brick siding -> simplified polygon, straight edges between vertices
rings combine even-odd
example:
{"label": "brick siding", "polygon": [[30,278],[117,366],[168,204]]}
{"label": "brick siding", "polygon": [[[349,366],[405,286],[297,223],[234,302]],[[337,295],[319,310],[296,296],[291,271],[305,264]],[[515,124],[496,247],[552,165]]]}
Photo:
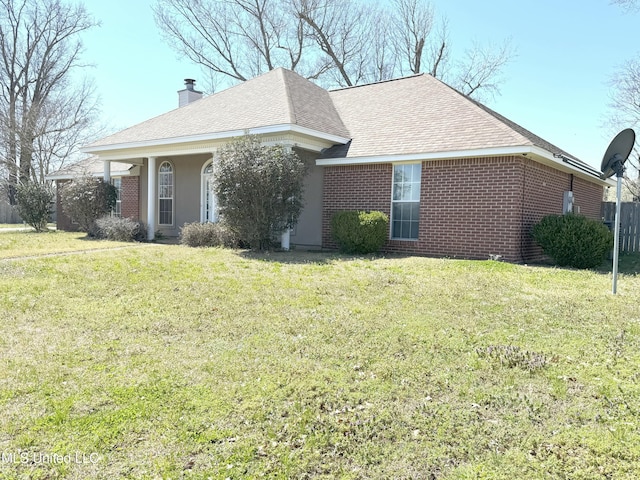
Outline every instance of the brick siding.
{"label": "brick siding", "polygon": [[140,197],[139,193],[140,189],[140,177],[136,176],[129,177],[121,177],[121,216],[125,218],[130,218],[135,220],[139,220],[139,205]]}
{"label": "brick siding", "polygon": [[523,229],[522,261],[529,262],[542,260],[544,256],[540,247],[536,244],[531,236],[531,228],[547,214],[563,214],[563,191],[574,190],[574,211],[593,219],[601,219],[601,207],[603,195],[603,187],[570,174],[559,171],[551,167],[542,165],[527,159],[523,163],[525,180],[524,187],[522,231]]}
{"label": "brick siding", "polygon": [[602,219],[601,208],[604,196],[604,191],[603,187],[595,185],[580,178],[575,177],[573,182],[574,200],[574,206],[579,208],[579,213],[589,218],[600,220]]}
{"label": "brick siding", "polygon": [[392,168],[391,164],[369,164],[369,165],[325,167],[324,176],[322,227],[322,242],[324,247],[331,248],[337,247],[331,236],[331,217],[336,211],[345,210],[379,210],[390,216],[391,188]]}
{"label": "brick siding", "polygon": [[[140,181],[140,177],[136,176],[130,177],[121,177],[121,216],[134,219],[139,221]],[[74,224],[68,216],[64,214],[60,201],[59,193],[56,200],[57,216],[57,229],[65,231],[78,231],[78,224]],[[60,192],[64,185],[71,180],[56,180],[57,191]]]}
{"label": "brick siding", "polygon": [[[389,240],[384,247],[385,251],[430,256],[487,259],[491,255],[501,255],[503,259],[513,262],[526,262],[542,259],[542,252],[530,236],[531,227],[547,214],[562,213],[563,192],[571,188],[572,176],[522,157],[512,156],[422,162],[419,239],[415,241]],[[323,204],[323,247],[336,248],[331,236],[330,219],[335,211],[348,209],[379,210],[389,215],[391,203],[392,164],[374,164],[354,166],[325,166]],[[573,181],[575,204],[580,206],[582,214],[599,219],[603,188],[574,176]]]}

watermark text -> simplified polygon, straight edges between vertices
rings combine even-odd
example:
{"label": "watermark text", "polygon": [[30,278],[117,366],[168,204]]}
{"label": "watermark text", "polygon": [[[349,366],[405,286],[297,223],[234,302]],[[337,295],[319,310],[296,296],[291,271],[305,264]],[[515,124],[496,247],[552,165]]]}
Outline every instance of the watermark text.
{"label": "watermark text", "polygon": [[61,464],[94,464],[99,462],[101,457],[98,453],[94,452],[90,453],[80,452],[75,452],[67,454],[51,453],[38,452],[18,450],[14,452],[0,452],[0,464],[33,464],[37,465],[44,464],[48,465]]}

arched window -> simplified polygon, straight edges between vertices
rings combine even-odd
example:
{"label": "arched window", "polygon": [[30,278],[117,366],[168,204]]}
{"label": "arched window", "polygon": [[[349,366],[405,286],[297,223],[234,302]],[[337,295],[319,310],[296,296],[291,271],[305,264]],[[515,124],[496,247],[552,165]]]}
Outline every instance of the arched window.
{"label": "arched window", "polygon": [[159,225],[173,225],[173,215],[174,183],[174,174],[172,165],[166,161],[160,165],[158,172],[158,194],[159,206],[158,210],[159,214]]}
{"label": "arched window", "polygon": [[213,163],[210,159],[203,167],[201,177],[201,222],[205,223],[208,222],[217,222],[218,218],[217,207],[217,203],[213,187]]}

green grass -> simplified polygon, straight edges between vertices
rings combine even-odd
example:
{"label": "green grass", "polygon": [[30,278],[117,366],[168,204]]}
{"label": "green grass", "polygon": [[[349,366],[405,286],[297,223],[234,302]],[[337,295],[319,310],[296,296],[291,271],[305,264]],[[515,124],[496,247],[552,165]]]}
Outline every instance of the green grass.
{"label": "green grass", "polygon": [[[623,273],[619,280],[619,296],[610,295],[611,274],[505,264],[420,258],[354,258],[322,253],[274,253],[266,255],[172,246],[143,246],[75,255],[0,261],[0,313],[3,329],[0,344],[0,451],[6,453],[0,469],[1,478],[203,478],[485,479],[546,478],[637,478],[640,473],[640,309],[640,277]],[[67,462],[41,461],[44,454],[70,455]],[[26,462],[9,461],[8,453],[23,453]],[[35,236],[45,244],[58,235]]]}

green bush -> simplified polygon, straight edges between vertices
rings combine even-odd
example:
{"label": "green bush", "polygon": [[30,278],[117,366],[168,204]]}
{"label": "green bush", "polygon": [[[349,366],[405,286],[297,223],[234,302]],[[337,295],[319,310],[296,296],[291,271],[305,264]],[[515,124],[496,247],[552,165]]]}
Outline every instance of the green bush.
{"label": "green bush", "polygon": [[220,214],[227,226],[247,245],[251,248],[264,250],[270,248],[274,237],[278,236],[286,229],[296,224],[302,208],[303,183],[306,172],[306,166],[294,152],[281,145],[270,146],[261,144],[260,138],[250,135],[246,135],[235,140],[217,152],[217,160],[214,164],[214,187]]}
{"label": "green bush", "polygon": [[96,220],[96,236],[108,240],[126,242],[142,242],[146,240],[146,231],[145,227],[141,222],[133,220],[129,218],[124,218],[107,215]]}
{"label": "green bush", "polygon": [[364,212],[366,211],[340,211],[335,213],[332,217],[331,225],[333,238],[339,246],[341,250],[347,253],[359,253],[363,254],[372,253],[379,251],[387,240],[389,233],[389,221],[387,215],[379,211]]}
{"label": "green bush", "polygon": [[235,234],[222,222],[214,223],[199,223],[187,223],[181,228],[180,239],[180,243],[192,247],[213,247],[220,246],[232,248],[238,246],[238,240]]}
{"label": "green bush", "polygon": [[542,248],[544,253],[550,257],[557,265],[578,268],[592,268],[600,265],[608,251],[613,247],[613,235],[605,225],[598,221],[589,219],[580,215],[566,214],[568,215],[550,215],[545,217],[533,227],[533,238]]}
{"label": "green bush", "polygon": [[35,182],[30,182],[18,185],[16,192],[17,202],[17,211],[23,221],[35,229],[37,232],[46,231],[51,212],[51,206],[54,196],[52,188],[48,185]]}
{"label": "green bush", "polygon": [[70,183],[64,185],[59,192],[62,208],[65,214],[78,224],[80,230],[86,232],[91,236],[97,235],[97,231],[96,220],[101,217],[109,213],[115,204],[117,195],[116,188],[112,185],[105,182],[101,179],[89,176],[84,176],[73,179]]}

